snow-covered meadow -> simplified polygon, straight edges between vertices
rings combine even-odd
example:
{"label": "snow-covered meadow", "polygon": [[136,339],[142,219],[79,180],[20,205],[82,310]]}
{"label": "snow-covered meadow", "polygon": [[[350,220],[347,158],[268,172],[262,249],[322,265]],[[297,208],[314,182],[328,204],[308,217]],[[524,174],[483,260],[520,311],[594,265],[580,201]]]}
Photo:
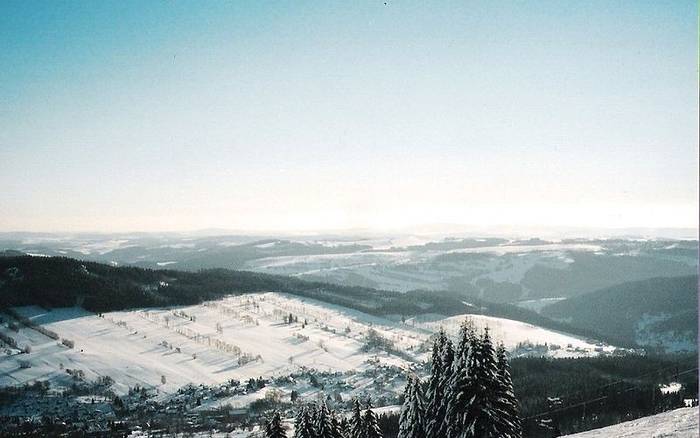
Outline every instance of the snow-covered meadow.
{"label": "snow-covered meadow", "polygon": [[[514,355],[528,355],[539,346],[547,345],[546,355],[553,357],[575,357],[590,356],[605,353],[612,353],[617,349],[616,347],[570,335],[565,333],[547,329],[523,322],[502,318],[480,315],[470,315],[469,318],[478,330],[489,329],[491,336],[498,342],[502,342],[506,348]],[[423,315],[409,321],[417,327],[435,331],[442,327],[449,335],[456,335],[464,320],[463,316],[433,319],[428,315]]]}
{"label": "snow-covered meadow", "polygon": [[[407,365],[407,360],[420,361],[425,359],[425,353],[400,357],[380,352],[362,352],[363,340],[370,327],[403,350],[409,351],[418,346],[428,337],[426,333],[380,318],[341,308],[273,293],[238,296],[194,306],[169,309],[144,309],[98,315],[76,308],[46,310],[36,307],[17,308],[19,314],[75,343],[72,349],[28,327],[20,327],[16,333],[3,324],[0,331],[16,340],[20,347],[30,346],[31,352],[25,355],[15,351],[0,358],[0,386],[18,384],[37,379],[66,379],[66,369],[82,369],[87,379],[108,375],[116,381],[115,388],[122,392],[135,385],[154,386],[165,392],[171,392],[188,383],[216,384],[231,379],[241,380],[261,376],[272,377],[287,374],[302,367],[326,371],[345,371],[362,369],[370,359],[400,366]],[[283,321],[290,313],[295,317],[291,324]],[[31,363],[31,368],[22,368],[19,361]]]}
{"label": "snow-covered meadow", "polygon": [[[428,360],[428,342],[431,334],[443,327],[454,335],[465,316],[445,318],[440,315],[429,315],[401,322],[318,301],[271,292],[231,296],[224,299],[187,307],[139,309],[97,315],[79,308],[68,308],[48,310],[37,307],[16,308],[19,314],[74,343],[73,349],[33,329],[20,324],[17,332],[7,327],[14,320],[8,315],[2,315],[6,322],[0,325],[0,332],[15,339],[20,348],[29,347],[29,354],[8,348],[0,360],[0,386],[20,384],[36,380],[50,380],[55,383],[69,384],[70,378],[66,370],[81,370],[87,380],[95,380],[102,376],[110,376],[115,382],[114,389],[122,394],[135,385],[154,388],[163,393],[170,393],[189,383],[214,385],[231,379],[244,380],[254,377],[275,377],[284,376],[304,368],[321,371],[360,372],[380,365],[404,368]],[[603,350],[609,353],[614,347],[604,347],[580,338],[515,321],[477,315],[469,315],[477,328],[489,327],[494,338],[512,350],[520,343],[549,344],[550,348],[538,353],[561,357],[599,354]],[[390,352],[366,348],[367,336],[371,330],[394,347]]]}

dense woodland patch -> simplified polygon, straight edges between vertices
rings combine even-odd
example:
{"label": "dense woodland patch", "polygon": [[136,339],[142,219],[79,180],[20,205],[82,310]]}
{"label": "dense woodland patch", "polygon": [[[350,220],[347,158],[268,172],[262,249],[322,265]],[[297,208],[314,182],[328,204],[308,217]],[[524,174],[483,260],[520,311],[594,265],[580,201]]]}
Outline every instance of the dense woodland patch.
{"label": "dense woodland patch", "polygon": [[[697,399],[698,387],[697,354],[662,354],[657,355],[633,355],[614,357],[571,358],[563,359],[539,358],[516,358],[510,361],[514,389],[520,405],[525,437],[552,437],[554,429],[566,434],[597,428],[683,406],[683,399]],[[663,395],[659,387],[672,382],[683,384],[679,392]]]}
{"label": "dense woodland patch", "polygon": [[560,318],[579,328],[594,329],[604,335],[614,335],[630,345],[637,342],[638,325],[646,316],[649,320],[645,328],[652,332],[673,332],[680,336],[685,335],[697,340],[698,300],[698,276],[694,275],[681,277],[663,277],[625,283],[568,299],[543,308],[543,314],[553,318]]}

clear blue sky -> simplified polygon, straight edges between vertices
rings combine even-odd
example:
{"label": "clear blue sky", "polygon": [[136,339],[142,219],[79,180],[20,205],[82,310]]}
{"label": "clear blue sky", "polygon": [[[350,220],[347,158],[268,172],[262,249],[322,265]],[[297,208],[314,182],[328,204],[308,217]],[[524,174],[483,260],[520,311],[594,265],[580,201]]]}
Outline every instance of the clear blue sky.
{"label": "clear blue sky", "polygon": [[695,1],[583,1],[476,2],[372,1],[363,2],[5,1],[0,9],[0,230],[181,230],[214,227],[238,229],[316,229],[408,226],[426,223],[683,227],[697,225],[698,117],[697,5]]}

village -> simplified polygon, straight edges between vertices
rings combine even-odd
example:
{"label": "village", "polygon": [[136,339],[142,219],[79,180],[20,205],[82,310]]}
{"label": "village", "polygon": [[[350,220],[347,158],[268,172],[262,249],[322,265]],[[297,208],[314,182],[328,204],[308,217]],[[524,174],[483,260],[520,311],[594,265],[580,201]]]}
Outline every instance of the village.
{"label": "village", "polygon": [[[374,406],[394,406],[400,403],[400,393],[406,382],[406,370],[377,361],[364,371],[322,372],[305,368],[291,374],[271,379],[259,378],[241,382],[233,380],[217,385],[189,384],[168,395],[160,394],[154,389],[143,387],[133,387],[125,395],[116,395],[110,388],[112,381],[108,377],[92,382],[84,380],[80,373],[74,373],[74,383],[68,388],[52,388],[48,381],[0,389],[0,436],[12,436],[19,433],[38,434],[81,432],[99,436],[135,430],[148,430],[151,434],[208,431],[229,432],[254,428],[264,415],[274,410],[291,416],[300,405],[323,401],[331,408],[348,412],[354,399],[371,400]],[[412,370],[423,374],[428,370],[423,366]]]}
{"label": "village", "polygon": [[[320,302],[274,293],[239,295],[190,307],[159,309],[154,308],[95,314],[76,308],[65,309],[17,308],[4,312],[0,326],[2,354],[0,365],[5,385],[0,390],[0,435],[11,436],[20,433],[53,434],[77,432],[108,436],[136,430],[167,434],[209,431],[234,432],[256,427],[269,412],[277,411],[291,418],[300,406],[320,402],[339,412],[349,412],[355,399],[390,411],[402,402],[401,396],[409,375],[427,377],[430,341],[442,326],[455,334],[464,317],[427,322],[384,319]],[[623,350],[497,318],[473,316],[477,324],[490,325],[497,336],[502,336],[514,356],[575,356],[619,354]],[[258,342],[262,332],[267,342]],[[100,359],[107,353],[110,361]]]}

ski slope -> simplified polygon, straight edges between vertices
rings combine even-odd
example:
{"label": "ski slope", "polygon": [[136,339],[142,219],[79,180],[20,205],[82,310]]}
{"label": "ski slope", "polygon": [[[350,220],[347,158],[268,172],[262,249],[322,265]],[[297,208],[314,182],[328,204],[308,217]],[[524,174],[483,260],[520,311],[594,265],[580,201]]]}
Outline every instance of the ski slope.
{"label": "ski slope", "polygon": [[634,420],[603,428],[566,436],[573,438],[683,438],[699,437],[698,407],[692,408],[682,408]]}

